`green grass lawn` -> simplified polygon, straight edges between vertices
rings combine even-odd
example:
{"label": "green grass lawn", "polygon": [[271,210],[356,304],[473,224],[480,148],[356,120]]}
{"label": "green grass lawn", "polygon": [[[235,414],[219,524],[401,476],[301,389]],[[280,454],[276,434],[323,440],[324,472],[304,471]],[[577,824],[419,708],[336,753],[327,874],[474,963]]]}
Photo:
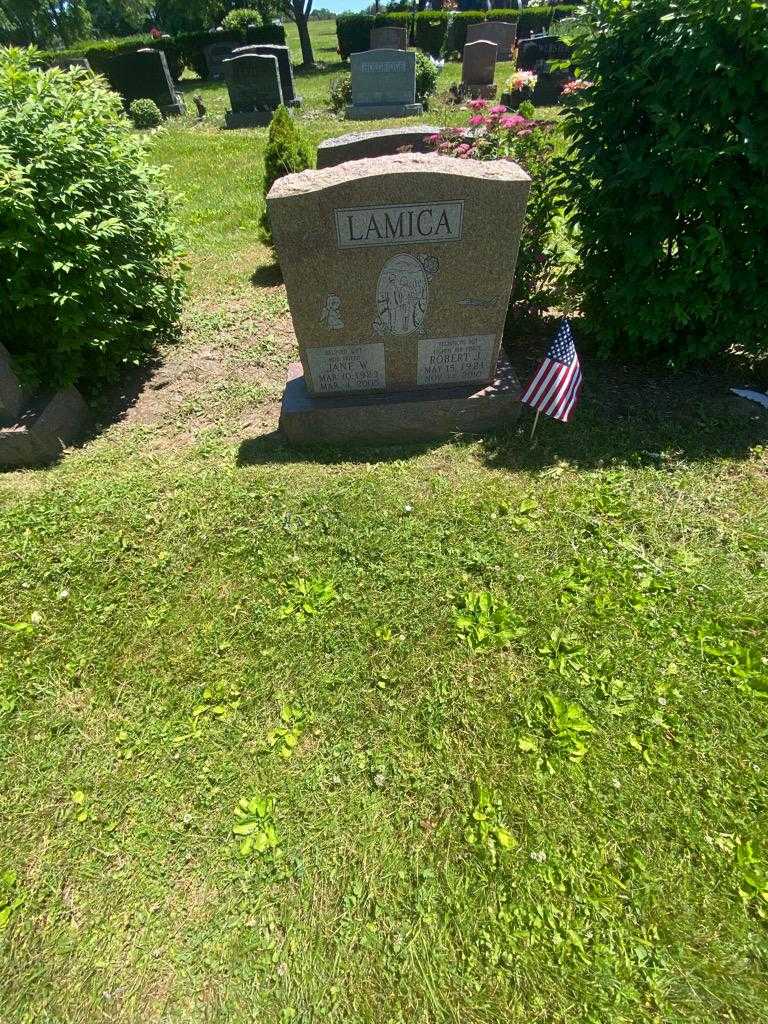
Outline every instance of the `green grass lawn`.
{"label": "green grass lawn", "polygon": [[[221,132],[224,87],[205,86],[210,120],[173,123],[150,138],[153,159],[168,166],[189,248],[190,288],[182,339],[150,371],[98,405],[101,429],[53,468],[0,476],[0,1021],[4,1024],[211,1024],[443,1024],[596,1024],[764,1021],[768,1015],[767,711],[768,451],[765,413],[731,399],[721,370],[662,379],[585,357],[587,389],[572,425],[543,422],[532,445],[529,420],[496,438],[387,449],[291,451],[274,432],[283,373],[296,349],[280,276],[256,234],[264,130]],[[351,129],[325,109],[330,70],[298,81],[306,102],[298,116],[315,141]],[[546,322],[506,341],[521,376],[552,327]],[[332,61],[336,39],[323,23],[313,26],[319,60]],[[437,102],[427,117],[437,124],[462,116]]]}

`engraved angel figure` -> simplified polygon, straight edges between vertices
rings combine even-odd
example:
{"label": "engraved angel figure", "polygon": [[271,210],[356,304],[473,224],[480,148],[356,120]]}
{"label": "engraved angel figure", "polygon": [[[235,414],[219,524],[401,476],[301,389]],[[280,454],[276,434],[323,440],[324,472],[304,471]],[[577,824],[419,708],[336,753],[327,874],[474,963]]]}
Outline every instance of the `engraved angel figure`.
{"label": "engraved angel figure", "polygon": [[329,294],[326,299],[324,307],[321,313],[320,322],[325,324],[329,330],[338,330],[343,328],[344,324],[341,315],[341,301],[340,297],[334,294]]}

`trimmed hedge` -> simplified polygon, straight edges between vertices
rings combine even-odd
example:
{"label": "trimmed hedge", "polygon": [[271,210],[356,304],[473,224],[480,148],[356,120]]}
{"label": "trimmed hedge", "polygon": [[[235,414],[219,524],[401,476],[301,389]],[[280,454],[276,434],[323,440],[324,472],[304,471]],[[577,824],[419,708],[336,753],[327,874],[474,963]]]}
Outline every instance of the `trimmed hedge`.
{"label": "trimmed hedge", "polygon": [[111,58],[122,53],[133,52],[143,47],[161,50],[165,53],[171,75],[177,81],[180,77],[185,65],[181,52],[174,38],[156,39],[149,35],[137,35],[112,39],[84,41],[66,49],[40,52],[39,57],[40,62],[48,63],[63,58],[86,57],[93,71],[100,74],[106,74],[108,62]]}
{"label": "trimmed hedge", "polygon": [[286,45],[285,27],[278,25],[267,25],[246,31],[200,32],[181,33],[173,37],[156,39],[149,35],[138,35],[112,39],[84,41],[66,49],[51,51],[42,51],[39,56],[40,62],[49,63],[57,59],[80,57],[86,57],[95,73],[106,74],[108,61],[116,55],[137,50],[142,47],[148,47],[165,52],[171,75],[177,82],[186,66],[203,78],[207,77],[207,68],[203,51],[204,47],[215,42],[230,42],[237,45],[256,44]]}
{"label": "trimmed hedge", "polygon": [[465,44],[467,25],[487,21],[503,21],[516,22],[518,38],[543,29],[548,30],[553,22],[573,15],[573,6],[564,4],[556,6],[529,7],[522,10],[512,8],[477,11],[454,12],[437,10],[420,12],[414,18],[409,12],[374,16],[365,14],[343,15],[336,18],[338,49],[343,60],[352,53],[369,49],[370,32],[373,27],[390,24],[408,26],[411,43],[434,57],[460,55]]}

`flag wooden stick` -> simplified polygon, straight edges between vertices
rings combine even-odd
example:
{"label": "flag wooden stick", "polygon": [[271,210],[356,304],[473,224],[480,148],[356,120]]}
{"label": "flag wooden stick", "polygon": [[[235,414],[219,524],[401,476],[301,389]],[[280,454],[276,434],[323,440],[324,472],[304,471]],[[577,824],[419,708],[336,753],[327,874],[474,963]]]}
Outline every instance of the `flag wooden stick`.
{"label": "flag wooden stick", "polygon": [[529,441],[533,439],[535,431],[539,420],[540,410],[537,410],[533,424],[529,439]]}

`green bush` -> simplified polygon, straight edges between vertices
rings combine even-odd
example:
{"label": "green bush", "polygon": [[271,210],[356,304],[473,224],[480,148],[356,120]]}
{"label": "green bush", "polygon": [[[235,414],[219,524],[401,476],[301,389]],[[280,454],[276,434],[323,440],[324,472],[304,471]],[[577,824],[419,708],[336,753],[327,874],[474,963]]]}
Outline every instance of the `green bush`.
{"label": "green bush", "polygon": [[162,115],[160,110],[156,103],[151,99],[146,98],[134,99],[130,104],[128,111],[134,126],[138,129],[147,129],[154,128],[160,125],[162,121]]}
{"label": "green bush", "polygon": [[106,74],[109,60],[120,53],[133,52],[142,47],[148,47],[165,52],[170,73],[176,82],[181,77],[185,64],[182,52],[175,39],[155,39],[149,35],[138,35],[121,38],[83,41],[64,50],[44,51],[37,54],[37,59],[44,63],[60,58],[75,57],[86,57],[93,71],[100,74]]}
{"label": "green bush", "polygon": [[414,45],[425,53],[439,59],[443,55],[448,22],[444,12],[440,11],[431,11],[429,12],[421,12],[416,15],[414,33]]}
{"label": "green bush", "polygon": [[768,13],[764,7],[744,0],[643,0],[626,7],[606,0],[591,0],[595,31],[583,35],[575,56],[579,75],[595,83],[584,93],[584,103],[564,114],[574,158],[564,175],[579,234],[581,256],[575,281],[583,292],[583,308],[604,355],[618,351],[636,357],[661,356],[680,364],[721,351],[735,341],[755,355],[768,354],[768,271],[763,248],[768,231],[768,178],[765,173],[765,155],[768,150],[768,108],[764,83],[768,75]]}
{"label": "green bush", "polygon": [[417,101],[424,103],[436,92],[439,78],[439,70],[430,57],[418,50],[416,54],[416,97]]}
{"label": "green bush", "polygon": [[182,291],[178,246],[171,218],[171,206],[158,169],[151,166],[122,111],[120,99],[97,78],[82,69],[45,71],[33,67],[34,50],[0,49],[0,337],[30,383],[53,387],[74,381],[97,382],[116,375],[125,364],[137,362],[151,350],[159,334],[170,331],[179,316]]}
{"label": "green bush", "polygon": [[332,79],[330,85],[330,107],[336,113],[342,112],[352,101],[351,76],[348,72]]}
{"label": "green bush", "polygon": [[256,27],[261,26],[262,22],[261,16],[256,9],[248,8],[235,8],[227,13],[221,23],[221,27],[226,30],[235,30],[245,34],[250,24]]}
{"label": "green bush", "polygon": [[[287,108],[281,105],[276,111],[270,125],[269,134],[264,159],[263,193],[264,199],[275,181],[282,176],[307,169],[314,165],[314,160],[312,147]],[[261,220],[262,238],[271,243],[271,230],[265,200]]]}

